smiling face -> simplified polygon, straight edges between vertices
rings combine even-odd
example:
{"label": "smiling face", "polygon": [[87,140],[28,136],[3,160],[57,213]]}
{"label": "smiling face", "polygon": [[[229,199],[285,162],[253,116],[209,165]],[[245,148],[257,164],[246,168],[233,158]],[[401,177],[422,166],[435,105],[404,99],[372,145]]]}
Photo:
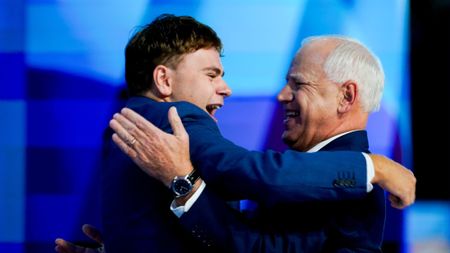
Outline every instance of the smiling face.
{"label": "smiling face", "polygon": [[186,101],[196,105],[211,115],[215,119],[214,115],[217,109],[224,105],[224,98],[231,96],[231,91],[223,78],[224,72],[219,53],[214,47],[207,49],[201,49],[183,56],[175,68],[169,68],[167,72],[171,86],[171,93],[167,100],[170,101]]}
{"label": "smiling face", "polygon": [[338,110],[339,100],[339,85],[334,83],[327,79],[322,67],[327,56],[334,46],[320,42],[305,45],[293,60],[287,75],[287,83],[278,95],[278,100],[284,105],[285,111],[285,116],[284,123],[285,129],[282,135],[283,141],[292,148],[301,151],[306,151],[322,141],[334,135],[339,126]]}

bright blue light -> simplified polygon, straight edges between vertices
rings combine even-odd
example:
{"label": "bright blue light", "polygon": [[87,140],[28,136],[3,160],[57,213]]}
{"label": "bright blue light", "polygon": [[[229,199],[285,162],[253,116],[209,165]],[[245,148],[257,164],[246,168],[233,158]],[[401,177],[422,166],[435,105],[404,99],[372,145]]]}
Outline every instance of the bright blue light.
{"label": "bright blue light", "polygon": [[405,229],[406,233],[406,241],[409,248],[409,252],[450,252],[450,202],[438,201],[420,201],[422,202],[417,202],[411,207],[407,209],[406,216],[406,225]]}
{"label": "bright blue light", "polygon": [[24,103],[20,101],[0,101],[0,115],[2,115],[2,131],[0,131],[0,242],[15,242],[13,243],[23,242],[25,229],[25,145],[26,125],[25,120],[26,112]]}

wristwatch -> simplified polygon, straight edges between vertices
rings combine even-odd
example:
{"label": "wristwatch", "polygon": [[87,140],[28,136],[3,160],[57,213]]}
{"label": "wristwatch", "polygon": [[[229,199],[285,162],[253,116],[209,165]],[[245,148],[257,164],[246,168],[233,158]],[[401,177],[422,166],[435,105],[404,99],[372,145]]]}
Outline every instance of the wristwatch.
{"label": "wristwatch", "polygon": [[198,179],[200,176],[198,172],[194,169],[191,173],[185,176],[175,176],[171,184],[171,188],[176,198],[182,197],[185,196],[191,192],[195,183]]}

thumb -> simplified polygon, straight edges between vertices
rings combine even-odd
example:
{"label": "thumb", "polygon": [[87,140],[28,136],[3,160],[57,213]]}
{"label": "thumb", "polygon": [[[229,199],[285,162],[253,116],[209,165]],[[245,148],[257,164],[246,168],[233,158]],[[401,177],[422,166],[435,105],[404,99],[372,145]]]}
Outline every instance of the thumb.
{"label": "thumb", "polygon": [[174,135],[178,137],[188,136],[180,117],[178,115],[176,107],[172,106],[169,110],[168,115],[169,122],[172,128]]}
{"label": "thumb", "polygon": [[103,244],[103,241],[101,232],[95,227],[89,224],[85,224],[82,226],[82,230],[86,236],[87,236],[95,241],[100,244]]}

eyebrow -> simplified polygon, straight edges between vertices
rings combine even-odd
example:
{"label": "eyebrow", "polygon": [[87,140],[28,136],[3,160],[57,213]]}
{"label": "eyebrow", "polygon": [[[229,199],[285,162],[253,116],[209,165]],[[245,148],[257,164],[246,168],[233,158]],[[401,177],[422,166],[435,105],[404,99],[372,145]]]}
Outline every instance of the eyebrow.
{"label": "eyebrow", "polygon": [[302,80],[305,78],[302,78],[302,74],[298,73],[290,73],[292,74],[287,74],[286,77],[286,81],[289,81],[289,79],[294,79],[296,81]]}
{"label": "eyebrow", "polygon": [[297,73],[292,73],[288,75],[287,78],[290,78],[298,80],[300,79],[304,79],[302,75],[303,74]]}
{"label": "eyebrow", "polygon": [[222,78],[225,74],[224,70],[222,73],[222,70],[216,67],[207,67],[202,70],[204,71],[214,71],[217,75],[221,75],[219,74],[221,73]]}

